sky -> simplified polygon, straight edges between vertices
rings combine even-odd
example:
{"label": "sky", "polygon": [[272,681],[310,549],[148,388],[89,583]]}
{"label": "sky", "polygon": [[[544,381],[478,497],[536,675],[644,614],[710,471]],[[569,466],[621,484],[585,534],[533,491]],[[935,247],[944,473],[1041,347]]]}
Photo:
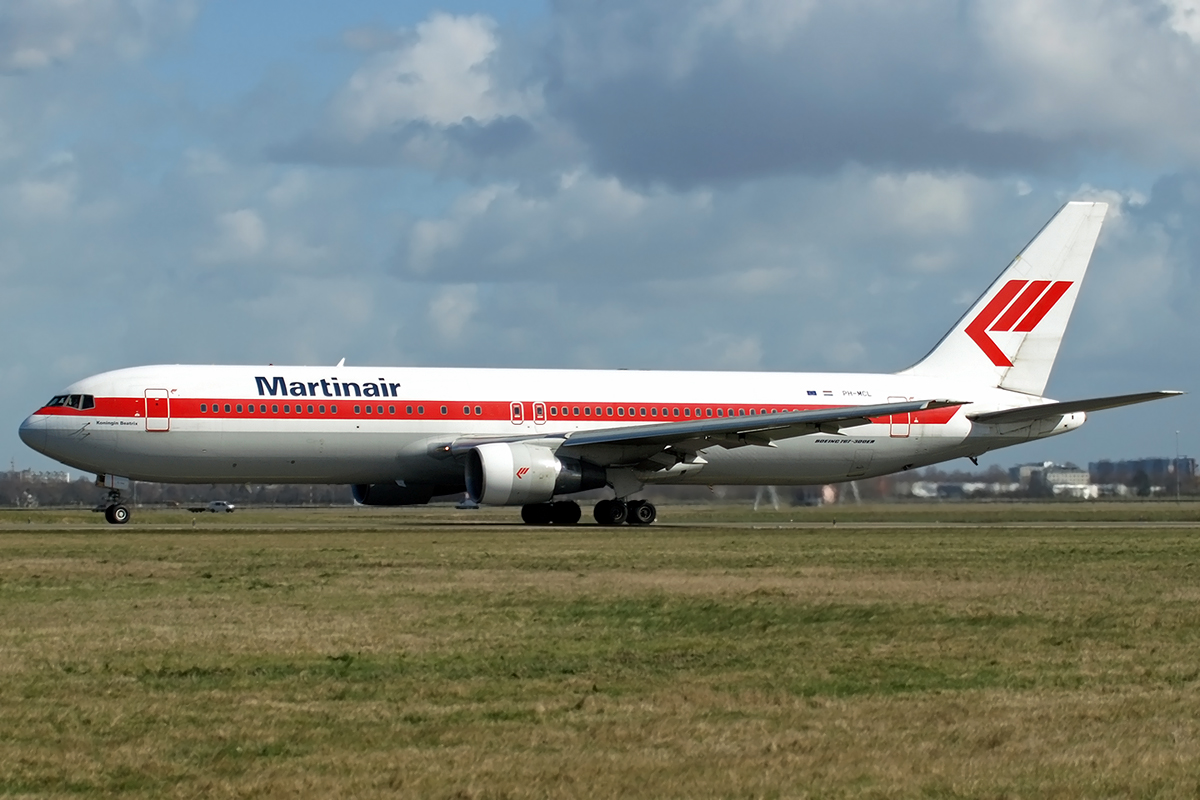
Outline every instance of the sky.
{"label": "sky", "polygon": [[[1194,322],[1200,296],[1200,0],[911,0],[694,0],[682,4],[610,0],[298,3],[270,0],[5,0],[0,9],[0,452],[19,468],[54,468],[17,439],[21,420],[72,381],[110,369],[152,363],[262,363],[480,366],[891,372],[918,361],[1065,201],[1103,199],[1112,206],[1046,393],[1060,400],[1165,388],[1194,391],[1200,358]],[[1200,394],[1097,414],[1077,433],[993,454],[985,464],[1173,455],[1200,455]]]}

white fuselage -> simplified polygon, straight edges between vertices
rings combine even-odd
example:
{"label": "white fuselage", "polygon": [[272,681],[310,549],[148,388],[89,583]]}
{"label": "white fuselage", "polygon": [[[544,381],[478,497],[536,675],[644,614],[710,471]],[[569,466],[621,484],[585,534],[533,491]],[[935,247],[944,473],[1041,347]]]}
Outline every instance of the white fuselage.
{"label": "white fuselage", "polygon": [[877,374],[221,366],[148,366],[107,372],[75,383],[66,393],[94,398],[89,409],[61,405],[37,410],[21,427],[21,438],[33,448],[75,468],[139,480],[186,483],[271,482],[368,484],[397,481],[455,487],[463,483],[463,463],[446,452],[446,445],[464,436],[552,436],[565,432],[623,426],[943,397],[971,404],[893,416],[831,434],[818,433],[781,440],[769,446],[708,447],[694,465],[639,473],[642,482],[712,484],[817,484],[869,477],[966,456],[1071,430],[1084,422],[1082,412],[1044,421],[1004,425],[974,424],[965,414],[1040,404],[1047,400],[1001,389],[964,385],[953,380]]}

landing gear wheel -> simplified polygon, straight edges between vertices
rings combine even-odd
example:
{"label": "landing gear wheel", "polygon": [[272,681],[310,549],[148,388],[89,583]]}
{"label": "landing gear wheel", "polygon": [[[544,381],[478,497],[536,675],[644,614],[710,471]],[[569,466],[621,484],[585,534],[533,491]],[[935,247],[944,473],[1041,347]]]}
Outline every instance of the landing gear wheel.
{"label": "landing gear wheel", "polygon": [[609,526],[616,526],[625,523],[628,515],[628,510],[626,504],[620,500],[600,500],[594,508],[593,515],[595,519],[600,525]]}
{"label": "landing gear wheel", "polygon": [[130,517],[130,512],[126,506],[118,504],[106,507],[105,512],[105,520],[111,524],[123,525],[127,523]]}
{"label": "landing gear wheel", "polygon": [[557,502],[551,504],[551,522],[556,525],[573,525],[578,523],[582,515],[580,507],[577,502],[569,501]]}
{"label": "landing gear wheel", "polygon": [[535,503],[522,506],[521,515],[523,521],[529,525],[547,525],[551,523],[552,519],[552,509],[551,504],[545,503]]}
{"label": "landing gear wheel", "polygon": [[654,522],[656,518],[656,508],[651,502],[641,500],[631,502],[627,505],[628,511],[628,523],[631,525],[648,525]]}

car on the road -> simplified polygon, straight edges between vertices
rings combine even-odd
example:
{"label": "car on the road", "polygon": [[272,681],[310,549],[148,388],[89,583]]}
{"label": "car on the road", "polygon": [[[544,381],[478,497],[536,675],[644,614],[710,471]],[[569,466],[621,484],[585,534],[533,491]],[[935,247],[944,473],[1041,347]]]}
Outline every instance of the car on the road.
{"label": "car on the road", "polygon": [[235,506],[230,502],[223,500],[214,500],[209,502],[205,508],[206,511],[215,513],[219,513],[223,512],[227,513],[231,513],[235,510]]}

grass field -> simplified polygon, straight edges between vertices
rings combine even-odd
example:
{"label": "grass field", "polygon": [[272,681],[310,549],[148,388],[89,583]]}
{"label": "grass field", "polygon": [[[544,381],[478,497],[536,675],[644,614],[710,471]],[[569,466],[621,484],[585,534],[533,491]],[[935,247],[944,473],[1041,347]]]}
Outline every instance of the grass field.
{"label": "grass field", "polygon": [[661,523],[648,529],[530,528],[509,524],[513,511],[242,510],[230,516],[141,511],[127,528],[112,528],[87,511],[0,512],[0,796],[288,797],[309,796],[492,798],[561,797],[1198,797],[1200,780],[1200,506],[1159,504],[968,505],[799,509],[752,514],[744,508],[660,508]]}

